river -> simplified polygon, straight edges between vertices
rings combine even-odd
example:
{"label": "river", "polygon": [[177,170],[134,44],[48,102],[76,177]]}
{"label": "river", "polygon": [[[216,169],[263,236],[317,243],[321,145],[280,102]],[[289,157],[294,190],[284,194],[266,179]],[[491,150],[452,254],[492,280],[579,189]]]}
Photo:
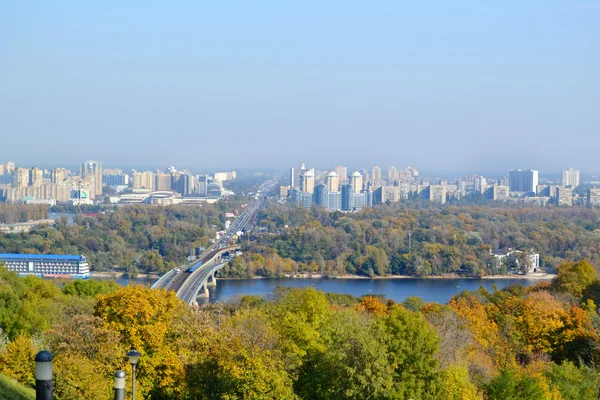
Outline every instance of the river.
{"label": "river", "polygon": [[[520,284],[526,286],[534,285],[543,280],[537,279],[518,279],[514,280],[500,279],[300,279],[284,278],[282,279],[259,279],[217,280],[217,288],[209,287],[210,298],[206,299],[197,298],[199,303],[231,302],[244,295],[264,296],[272,292],[277,286],[298,287],[312,287],[327,292],[350,294],[356,296],[380,294],[397,302],[401,302],[410,296],[418,296],[429,302],[445,303],[453,296],[464,290],[474,291],[482,286],[490,290],[493,284],[501,289],[512,284]],[[145,278],[139,278],[135,282],[151,286],[157,279]],[[126,285],[130,282],[125,276],[116,280],[121,285]]]}

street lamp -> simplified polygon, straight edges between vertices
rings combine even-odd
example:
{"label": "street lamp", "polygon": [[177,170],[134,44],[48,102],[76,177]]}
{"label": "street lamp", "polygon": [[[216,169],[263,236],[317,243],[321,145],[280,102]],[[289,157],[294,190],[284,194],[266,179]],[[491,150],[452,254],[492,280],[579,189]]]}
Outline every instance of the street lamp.
{"label": "street lamp", "polygon": [[135,350],[130,350],[126,355],[129,359],[130,363],[132,366],[132,400],[135,400],[135,380],[136,366],[139,359],[141,355],[141,353]]}
{"label": "street lamp", "polygon": [[52,384],[52,362],[53,358],[50,352],[43,350],[38,352],[35,358],[36,368],[36,373],[35,377],[36,381],[36,400],[52,400],[52,393],[53,389]]}
{"label": "street lamp", "polygon": [[115,374],[114,385],[114,400],[125,400],[126,377],[126,373],[122,370],[118,370]]}

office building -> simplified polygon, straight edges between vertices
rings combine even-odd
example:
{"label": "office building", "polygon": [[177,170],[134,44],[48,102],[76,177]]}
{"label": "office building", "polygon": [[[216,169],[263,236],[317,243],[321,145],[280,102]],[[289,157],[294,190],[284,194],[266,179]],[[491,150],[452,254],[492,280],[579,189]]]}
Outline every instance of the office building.
{"label": "office building", "polygon": [[314,172],[311,168],[311,170],[305,170],[305,168],[300,176],[300,191],[304,193],[314,193],[315,183],[315,179]]}
{"label": "office building", "polygon": [[600,188],[590,188],[589,190],[588,188],[587,202],[587,206],[591,208],[594,207],[600,207]]}
{"label": "office building", "polygon": [[89,265],[85,256],[81,255],[45,255],[23,254],[0,254],[0,262],[4,263],[6,268],[10,271],[16,272],[20,275],[34,275],[46,277],[60,277],[83,278],[88,278],[90,274]]}
{"label": "office building", "polygon": [[207,196],[208,194],[208,177],[205,175],[200,175],[198,176],[197,187],[197,193],[201,196]]}
{"label": "office building", "polygon": [[570,169],[562,170],[561,173],[561,185],[565,187],[570,187],[574,188],[580,185],[580,172],[579,170],[575,170],[572,168],[568,168]]}
{"label": "office building", "polygon": [[529,170],[525,171],[519,170],[509,171],[509,189],[511,193],[537,194],[538,188],[538,170]]}
{"label": "office building", "polygon": [[93,161],[89,160],[81,164],[81,168],[80,173],[82,178],[91,185],[93,186],[93,196],[98,196],[102,195],[103,190],[102,171],[102,167],[101,163],[97,161]]}
{"label": "office building", "polygon": [[382,180],[382,176],[381,169],[379,166],[376,166],[372,169],[371,180],[375,185],[380,185]]}
{"label": "office building", "polygon": [[351,176],[350,179],[350,185],[353,193],[360,193],[363,189],[363,177],[361,173],[357,171],[354,171]]}
{"label": "office building", "polygon": [[348,176],[347,167],[339,165],[334,169],[336,173],[338,176],[340,183],[346,183],[348,180]]}
{"label": "office building", "polygon": [[155,184],[154,186],[155,190],[160,191],[168,191],[172,189],[171,175],[172,174],[163,172],[157,171],[155,175]]}
{"label": "office building", "polygon": [[336,172],[332,171],[327,174],[326,179],[327,190],[330,192],[338,192],[340,191],[339,178]]}
{"label": "office building", "polygon": [[222,182],[226,181],[235,180],[236,176],[236,172],[234,171],[230,171],[232,172],[216,172],[214,175],[214,181],[218,182]]}
{"label": "office building", "polygon": [[133,170],[132,175],[132,185],[133,189],[141,189],[154,190],[154,174],[150,171],[140,172]]}
{"label": "office building", "polygon": [[103,174],[103,183],[104,185],[113,186],[127,186],[129,183],[129,176],[126,174],[105,174],[107,173]]}

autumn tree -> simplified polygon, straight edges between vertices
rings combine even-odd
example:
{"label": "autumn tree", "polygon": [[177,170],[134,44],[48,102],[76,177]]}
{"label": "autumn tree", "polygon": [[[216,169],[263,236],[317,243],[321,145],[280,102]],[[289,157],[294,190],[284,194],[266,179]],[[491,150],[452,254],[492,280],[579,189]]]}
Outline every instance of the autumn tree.
{"label": "autumn tree", "polygon": [[558,290],[568,292],[580,298],[585,288],[598,278],[593,266],[586,261],[580,261],[578,262],[566,262],[557,267],[557,276],[553,282],[553,286]]}

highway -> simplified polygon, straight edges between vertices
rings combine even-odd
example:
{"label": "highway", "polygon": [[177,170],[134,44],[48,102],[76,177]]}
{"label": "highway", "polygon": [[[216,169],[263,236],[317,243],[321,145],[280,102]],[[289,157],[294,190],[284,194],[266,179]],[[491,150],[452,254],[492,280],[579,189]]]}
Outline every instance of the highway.
{"label": "highway", "polygon": [[[236,250],[239,246],[231,245],[230,241],[239,231],[243,232],[253,225],[259,210],[264,204],[266,197],[265,193],[273,187],[274,181],[268,181],[262,184],[258,191],[254,201],[251,202],[233,223],[222,237],[202,253],[199,258],[182,267],[180,273],[173,270],[168,272],[156,282],[152,288],[157,289],[163,289],[175,291],[180,299],[190,304],[194,304],[196,296],[201,286],[209,277],[213,272],[221,268],[225,263],[218,264],[220,254]],[[194,272],[188,272],[190,268],[194,268]]]}

